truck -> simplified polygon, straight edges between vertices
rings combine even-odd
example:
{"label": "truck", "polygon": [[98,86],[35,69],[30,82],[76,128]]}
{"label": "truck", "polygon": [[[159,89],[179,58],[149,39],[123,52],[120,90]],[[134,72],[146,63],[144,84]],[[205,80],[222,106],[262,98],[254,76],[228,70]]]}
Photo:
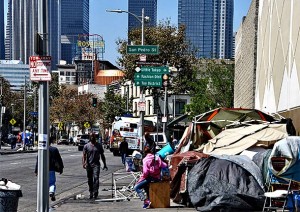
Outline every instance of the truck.
{"label": "truck", "polygon": [[[112,123],[112,133],[109,146],[110,151],[112,152],[114,156],[120,155],[119,154],[119,146],[122,141],[125,140],[128,142],[128,155],[132,154],[134,150],[140,150],[140,144],[141,142],[138,134],[139,130],[139,123],[140,119],[138,118],[126,117],[120,117],[119,119]],[[150,128],[154,126],[153,122],[145,120],[144,124],[146,129]]]}

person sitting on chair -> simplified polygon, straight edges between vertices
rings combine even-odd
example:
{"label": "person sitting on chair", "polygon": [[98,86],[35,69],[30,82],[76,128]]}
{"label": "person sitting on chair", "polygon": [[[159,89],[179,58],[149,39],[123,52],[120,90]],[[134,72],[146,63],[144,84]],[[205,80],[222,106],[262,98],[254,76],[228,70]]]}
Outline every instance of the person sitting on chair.
{"label": "person sitting on chair", "polygon": [[[141,175],[134,188],[134,189],[139,197],[144,203],[143,208],[150,208],[150,204],[151,204],[149,197],[149,186],[150,182],[157,182],[161,180],[160,172],[161,168],[163,168],[168,167],[166,163],[162,161],[160,157],[155,155],[153,151],[156,149],[149,145],[149,143],[145,145],[144,150],[145,157],[143,160],[143,170]],[[147,197],[146,198],[142,190],[142,189],[144,189],[147,195]]]}

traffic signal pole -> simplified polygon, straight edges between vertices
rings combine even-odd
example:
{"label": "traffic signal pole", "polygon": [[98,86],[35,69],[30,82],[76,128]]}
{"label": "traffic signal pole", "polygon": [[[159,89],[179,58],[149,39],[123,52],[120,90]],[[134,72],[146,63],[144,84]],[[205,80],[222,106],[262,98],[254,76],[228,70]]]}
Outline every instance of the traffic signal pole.
{"label": "traffic signal pole", "polygon": [[[37,212],[49,212],[49,130],[49,85],[48,81],[39,81],[39,105],[38,128],[38,174],[37,197]],[[39,16],[38,25],[38,31],[42,37],[42,48],[39,54],[43,54],[40,56],[46,56],[48,53],[48,16],[48,0],[38,0],[38,18]],[[31,9],[34,11],[34,8]]]}

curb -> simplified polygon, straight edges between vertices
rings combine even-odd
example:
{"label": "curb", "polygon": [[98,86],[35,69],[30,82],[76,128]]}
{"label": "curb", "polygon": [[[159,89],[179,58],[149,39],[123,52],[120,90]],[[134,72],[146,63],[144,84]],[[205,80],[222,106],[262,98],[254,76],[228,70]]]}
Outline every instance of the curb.
{"label": "curb", "polygon": [[26,153],[31,153],[38,152],[38,150],[32,150],[18,151],[13,151],[7,150],[9,151],[3,150],[5,151],[1,151],[0,154],[1,155],[15,154]]}

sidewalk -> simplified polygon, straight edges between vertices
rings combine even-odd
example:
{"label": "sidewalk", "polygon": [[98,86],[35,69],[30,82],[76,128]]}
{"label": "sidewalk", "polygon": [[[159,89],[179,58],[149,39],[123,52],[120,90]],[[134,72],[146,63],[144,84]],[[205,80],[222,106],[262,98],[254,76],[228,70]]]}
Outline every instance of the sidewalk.
{"label": "sidewalk", "polygon": [[[143,207],[143,202],[136,198],[132,198],[128,200],[119,200],[112,198],[111,180],[106,180],[100,184],[99,196],[97,199],[89,200],[89,193],[87,190],[87,185],[84,185],[85,191],[79,194],[75,194],[73,197],[67,198],[58,202],[50,203],[51,211],[60,212],[83,211],[88,212],[93,211],[93,212],[97,211],[101,212],[106,211],[114,211],[118,212],[122,211],[126,212],[127,211],[139,211],[143,210],[142,205]],[[170,208],[155,208],[157,209],[152,208],[148,209],[154,212],[165,211],[169,211],[173,212],[178,211],[195,211],[195,208],[187,208],[186,206],[177,204],[171,201]]]}
{"label": "sidewalk", "polygon": [[23,148],[19,148],[11,149],[11,147],[9,145],[5,146],[2,145],[0,151],[0,155],[12,154],[23,153],[31,153],[36,152],[38,151],[37,147],[33,147],[32,149],[26,150],[21,149]]}

